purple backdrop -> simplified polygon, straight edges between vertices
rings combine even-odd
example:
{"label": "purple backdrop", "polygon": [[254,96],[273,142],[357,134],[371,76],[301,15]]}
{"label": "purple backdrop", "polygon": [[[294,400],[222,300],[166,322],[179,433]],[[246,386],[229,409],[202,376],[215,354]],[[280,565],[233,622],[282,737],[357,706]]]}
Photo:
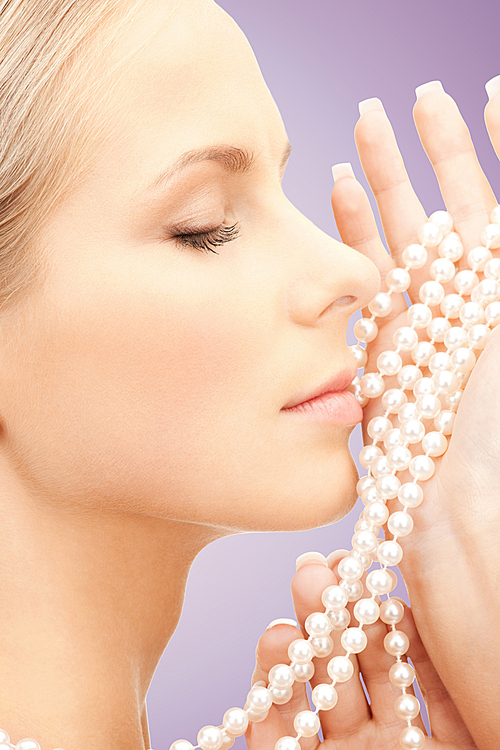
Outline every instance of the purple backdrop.
{"label": "purple backdrop", "polygon": [[[416,2],[352,0],[246,0],[220,0],[219,4],[237,21],[252,45],[268,85],[280,109],[293,149],[283,184],[288,198],[323,230],[338,238],[330,204],[331,164],[350,160],[359,179],[365,184],[352,135],[360,100],[375,96],[381,98],[394,127],[412,182],[428,214],[443,207],[434,175],[418,139],[412,117],[415,86],[437,78],[455,98],[469,126],[479,157],[496,193],[500,196],[500,171],[484,125],[483,112],[487,99],[483,83],[500,73],[498,42],[500,7],[497,0],[420,0]],[[270,621],[278,617],[293,617],[289,587],[298,554],[314,549],[327,554],[336,548],[349,547],[352,530],[360,512],[359,503],[347,517],[333,527],[298,533],[247,534],[223,539],[201,552],[191,571],[183,614],[179,625],[157,669],[147,698],[152,747],[156,750],[167,750],[174,739],[183,737],[196,744],[196,734],[204,724],[219,724],[226,708],[244,703],[254,665],[254,650],[258,638]],[[361,446],[359,426],[352,433],[351,448],[356,457]],[[246,745],[241,737],[234,746],[242,749]]]}

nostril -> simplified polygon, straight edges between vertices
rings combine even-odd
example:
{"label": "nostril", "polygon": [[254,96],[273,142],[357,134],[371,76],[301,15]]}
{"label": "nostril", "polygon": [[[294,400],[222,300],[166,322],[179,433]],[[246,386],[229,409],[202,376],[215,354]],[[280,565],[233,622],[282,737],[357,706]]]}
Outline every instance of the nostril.
{"label": "nostril", "polygon": [[340,306],[349,306],[353,304],[357,301],[356,297],[351,295],[347,295],[337,299],[334,303],[335,305]]}

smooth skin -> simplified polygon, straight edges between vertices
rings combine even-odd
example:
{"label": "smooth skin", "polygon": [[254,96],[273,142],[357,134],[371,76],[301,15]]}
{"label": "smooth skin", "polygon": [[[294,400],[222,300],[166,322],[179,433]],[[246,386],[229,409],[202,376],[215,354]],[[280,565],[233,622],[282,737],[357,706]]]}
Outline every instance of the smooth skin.
{"label": "smooth skin", "polygon": [[[500,532],[498,453],[500,442],[500,402],[496,391],[500,370],[500,332],[496,328],[471,375],[462,398],[447,452],[436,460],[436,474],[424,484],[424,503],[410,512],[416,524],[411,536],[399,539],[405,554],[400,566],[412,603],[412,614],[407,611],[401,627],[411,638],[410,656],[414,662],[421,687],[427,698],[432,734],[428,748],[475,748],[491,750],[500,746],[500,700],[497,687],[500,652],[498,637],[500,622],[498,537]],[[383,277],[394,264],[402,266],[401,253],[414,239],[426,215],[412,188],[389,121],[384,111],[372,110],[361,115],[354,132],[361,164],[375,197],[390,254],[384,249],[366,193],[356,179],[339,179],[332,192],[332,206],[342,240],[375,262]],[[460,268],[466,268],[466,252],[480,243],[480,235],[497,201],[478,162],[468,129],[453,98],[441,91],[428,91],[415,103],[414,118],[421,142],[434,168],[446,206],[466,247]],[[369,707],[358,679],[339,687],[339,702],[332,711],[321,714],[325,748],[395,747],[404,722],[395,722],[391,703],[394,692],[387,678],[388,659],[370,636],[381,638],[386,627],[379,623],[365,628],[370,637],[367,650],[356,658],[373,703]],[[335,575],[320,565],[308,565],[297,573],[291,585],[298,619],[302,625],[307,614],[318,609],[320,591]],[[287,663],[285,646],[297,635],[291,626],[280,626],[267,631],[259,641],[255,679],[262,679],[275,654]],[[368,348],[369,360],[365,371],[377,371],[376,358],[381,351],[391,348],[393,331],[403,323],[406,304],[401,296],[399,307],[387,318],[377,320],[380,335]],[[494,96],[485,109],[485,120],[494,150],[500,156],[500,96]],[[285,707],[273,707],[267,730],[295,736]],[[430,251],[427,266],[419,272],[412,272],[411,302],[418,302],[418,286],[429,277],[428,267],[438,253]],[[378,403],[370,403],[364,410],[363,432],[365,445],[372,442],[365,430],[370,419],[383,411]],[[249,748],[270,747],[258,735],[266,731],[265,721],[249,731]],[[317,738],[300,741],[307,750],[315,750],[320,744]],[[295,701],[306,708],[303,687],[297,687]],[[387,502],[391,512],[400,508],[398,501]],[[325,668],[319,663],[312,685]]]}

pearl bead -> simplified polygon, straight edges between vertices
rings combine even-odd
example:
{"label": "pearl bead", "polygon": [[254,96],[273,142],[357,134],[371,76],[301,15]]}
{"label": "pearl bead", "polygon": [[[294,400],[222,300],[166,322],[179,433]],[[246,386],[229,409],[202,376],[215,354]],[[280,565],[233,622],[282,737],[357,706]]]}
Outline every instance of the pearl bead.
{"label": "pearl bead", "polygon": [[339,586],[333,585],[324,589],[321,598],[323,604],[327,610],[338,609],[342,609],[347,605],[348,599],[346,591]]}
{"label": "pearl bead", "polygon": [[349,627],[341,634],[341,646],[347,651],[354,653],[359,653],[365,649],[367,644],[367,637],[365,632],[361,628],[355,627]]}
{"label": "pearl bead", "polygon": [[500,258],[496,257],[498,258],[493,258],[486,263],[484,270],[484,274],[486,278],[498,281],[500,280]]}
{"label": "pearl bead", "polygon": [[440,310],[444,316],[448,317],[453,319],[458,317],[460,310],[464,303],[463,298],[458,294],[452,293],[446,295],[440,305]]}
{"label": "pearl bead", "polygon": [[420,244],[411,244],[404,249],[402,255],[402,261],[404,265],[412,269],[419,269],[423,267],[427,261],[427,250]]}
{"label": "pearl bead", "polygon": [[441,283],[432,280],[430,281],[424,282],[420,288],[419,295],[421,302],[431,307],[438,305],[441,303],[445,296],[445,290]]}
{"label": "pearl bead", "polygon": [[349,583],[343,580],[338,584],[347,591],[348,597],[348,602],[357,601],[363,593],[363,588],[362,584],[359,580]]}
{"label": "pearl bead", "polygon": [[481,242],[486,246],[490,248],[496,249],[500,247],[500,227],[495,223],[491,223],[485,227],[481,235]]}
{"label": "pearl bead", "polygon": [[415,365],[404,365],[400,371],[397,376],[398,383],[402,389],[407,390],[412,390],[417,381],[422,377],[422,373],[420,369]]}
{"label": "pearl bead", "polygon": [[356,360],[357,368],[361,368],[365,366],[367,361],[367,353],[365,349],[358,345],[354,345],[349,347],[354,356]]}
{"label": "pearl bead", "polygon": [[[373,502],[378,502],[383,500],[375,484],[375,486],[368,487],[363,490],[361,494],[361,498],[362,502],[366,505]],[[378,479],[375,480],[377,483]]]}
{"label": "pearl bead", "polygon": [[453,230],[453,218],[447,211],[443,210],[438,210],[433,212],[429,218],[429,221],[437,225],[441,230],[443,234],[447,234]]}
{"label": "pearl bead", "polygon": [[463,245],[458,234],[454,233],[446,237],[442,240],[438,247],[438,253],[441,258],[446,258],[455,263],[462,257],[464,250]]}
{"label": "pearl bead", "polygon": [[197,742],[202,750],[218,750],[221,748],[223,737],[221,730],[217,727],[210,725],[205,725],[199,732],[197,736]]}
{"label": "pearl bead", "polygon": [[236,707],[227,710],[224,714],[222,724],[225,730],[230,734],[236,736],[240,736],[244,734],[248,727],[248,716],[244,710]]}
{"label": "pearl bead", "polygon": [[346,556],[338,563],[338,573],[346,582],[350,583],[360,579],[364,572],[363,567],[357,559],[351,556]]}
{"label": "pearl bead", "polygon": [[420,712],[420,705],[418,699],[412,695],[407,693],[401,695],[396,698],[394,706],[395,712],[398,718],[405,720],[410,720],[417,717]]}
{"label": "pearl bead", "polygon": [[497,326],[500,322],[500,301],[496,301],[488,305],[485,310],[485,318],[488,323],[492,328]]}
{"label": "pearl bead", "polygon": [[425,427],[419,419],[410,419],[402,424],[400,430],[402,435],[407,442],[411,444],[415,444],[420,442],[425,434]]}
{"label": "pearl bead", "polygon": [[396,542],[392,540],[384,541],[379,545],[377,551],[377,558],[382,565],[391,566],[398,565],[403,556],[403,552],[401,546]]}
{"label": "pearl bead", "polygon": [[451,435],[456,415],[453,411],[449,410],[444,410],[434,419],[434,426],[436,430],[441,432],[445,435]]}
{"label": "pearl bead", "polygon": [[392,423],[388,418],[381,416],[373,417],[368,424],[367,431],[370,437],[375,440],[379,440],[383,438],[387,431],[392,428]]}
{"label": "pearl bead", "polygon": [[488,341],[491,334],[490,329],[486,325],[482,324],[472,326],[467,333],[468,343],[474,348],[480,350],[484,349]]}
{"label": "pearl bead", "polygon": [[385,385],[383,377],[377,373],[371,372],[363,376],[360,382],[361,392],[369,398],[376,398],[382,395],[385,389]]}
{"label": "pearl bead", "polygon": [[451,358],[452,363],[455,369],[457,369],[461,372],[468,372],[472,370],[476,362],[476,356],[470,349],[463,347],[457,349],[452,353]]}
{"label": "pearl bead", "polygon": [[386,285],[392,292],[401,293],[407,290],[411,283],[411,278],[409,272],[397,266],[389,271],[386,276]]}
{"label": "pearl bead", "polygon": [[294,676],[291,668],[285,664],[277,664],[269,671],[268,678],[270,683],[274,686],[281,689],[287,688],[292,686],[294,681]]}
{"label": "pearl bead", "polygon": [[353,612],[355,617],[360,624],[372,624],[379,619],[380,609],[378,604],[374,599],[368,598],[361,599],[355,604]]}
{"label": "pearl bead", "polygon": [[425,739],[425,735],[419,727],[409,726],[402,730],[399,739],[399,743],[404,750],[419,750],[424,747]]}
{"label": "pearl bead", "polygon": [[349,658],[345,656],[335,656],[328,662],[327,669],[329,677],[337,682],[342,683],[348,681],[352,676],[354,672],[354,668],[353,664]]}
{"label": "pearl bead", "polygon": [[[401,446],[396,446],[396,447],[389,449],[387,453],[387,459],[391,467],[397,471],[403,471],[407,469],[412,458],[412,453],[408,448]],[[398,482],[397,486],[394,482],[394,491],[386,498],[389,499],[396,497],[399,490],[400,480],[394,477]],[[382,497],[386,497],[383,493],[380,493]]]}
{"label": "pearl bead", "polygon": [[395,536],[407,536],[413,529],[413,518],[408,513],[401,511],[397,511],[390,515],[388,522],[388,530]]}
{"label": "pearl bead", "polygon": [[435,373],[432,378],[438,392],[452,393],[458,388],[459,382],[457,375],[450,370],[443,370]]}
{"label": "pearl bead", "polygon": [[492,302],[500,300],[500,285],[498,281],[490,279],[483,279],[474,289],[471,296],[471,299],[476,302],[480,302],[484,306]]}
{"label": "pearl bead", "polygon": [[462,327],[456,326],[452,326],[446,333],[444,337],[444,343],[448,350],[452,351],[462,346],[466,345],[467,341],[467,334]]}
{"label": "pearl bead", "polygon": [[288,648],[288,655],[291,661],[295,664],[305,664],[311,661],[314,655],[313,650],[309,643],[305,640],[300,638],[291,642]]}
{"label": "pearl bead", "polygon": [[220,750],[230,750],[231,747],[233,747],[235,741],[235,737],[229,734],[224,734],[222,743],[221,748]]}
{"label": "pearl bead", "polygon": [[392,469],[389,464],[386,456],[381,456],[373,461],[371,465],[371,470],[374,477],[378,478],[384,475],[391,473]]}
{"label": "pearl bead", "polygon": [[425,481],[429,479],[434,475],[435,467],[433,460],[429,457],[422,455],[418,455],[413,458],[409,466],[409,471],[412,476],[419,481]]}
{"label": "pearl bead", "polygon": [[415,303],[407,310],[407,318],[410,325],[417,329],[426,328],[432,320],[432,312],[427,305],[419,303]]}
{"label": "pearl bead", "polygon": [[438,258],[433,261],[429,269],[432,279],[441,283],[446,283],[450,281],[454,278],[456,272],[456,268],[453,262],[446,258]]}
{"label": "pearl bead", "polygon": [[[253,686],[247,695],[247,704],[251,711],[260,712],[268,711],[272,704],[272,699],[269,691],[267,688],[259,686]],[[312,653],[312,648],[306,641],[302,641],[305,643]],[[289,648],[289,657],[290,655],[290,646]],[[296,641],[292,642],[296,644]]]}
{"label": "pearl bead", "polygon": [[367,318],[361,318],[356,321],[353,328],[354,334],[359,341],[369,343],[373,341],[378,334],[378,327],[374,320]]}
{"label": "pearl bead", "polygon": [[[180,739],[171,744],[169,750],[193,750],[193,746],[192,743],[186,740],[182,739]],[[1,743],[0,746],[1,748]]]}
{"label": "pearl bead", "polygon": [[[362,512],[362,516],[368,521],[379,527],[385,524],[389,516],[389,510],[383,503],[371,503],[370,505],[366,506]],[[398,495],[399,497],[399,490]]]}
{"label": "pearl bead", "polygon": [[483,246],[477,246],[469,251],[467,255],[467,260],[468,264],[473,271],[483,271],[487,262],[492,259],[492,254],[490,250]]}
{"label": "pearl bead", "polygon": [[[420,396],[427,394],[435,394],[436,388],[434,382],[431,378],[423,377],[419,380],[418,380],[413,389],[414,396],[417,398]],[[438,355],[433,355],[431,359]]]}
{"label": "pearl bead", "polygon": [[398,499],[403,506],[409,508],[414,508],[419,506],[423,499],[423,492],[422,487],[412,482],[410,483],[406,483],[402,485],[398,493]]}
{"label": "pearl bead", "polygon": [[364,407],[368,404],[369,400],[369,398],[365,396],[361,393],[361,390],[358,383],[356,387],[355,386],[354,395],[359,404],[363,407]]}
{"label": "pearl bead", "polygon": [[434,419],[441,410],[441,403],[438,397],[434,394],[429,393],[417,397],[415,404],[416,403],[417,410],[422,419]]}
{"label": "pearl bead", "polygon": [[432,343],[425,341],[419,341],[416,345],[411,351],[411,356],[416,365],[423,366],[427,366],[432,356],[436,353],[436,349]]}
{"label": "pearl bead", "polygon": [[490,219],[491,223],[495,223],[500,224],[500,205],[496,205],[492,210],[490,214]]}
{"label": "pearl bead", "polygon": [[306,632],[311,636],[316,637],[320,637],[330,634],[331,626],[327,617],[323,612],[314,612],[309,615],[306,620],[304,625]]}
{"label": "pearl bead", "polygon": [[455,275],[454,282],[454,287],[457,293],[464,295],[470,295],[475,286],[479,283],[479,279],[476,273],[471,270],[462,270]]}
{"label": "pearl bead", "polygon": [[393,428],[387,432],[384,438],[384,445],[386,449],[392,448],[398,445],[405,445],[405,441],[403,437],[399,428]]}
{"label": "pearl bead", "polygon": [[330,710],[337,704],[338,698],[337,692],[333,686],[328,684],[323,683],[316,686],[312,691],[312,700],[315,706],[319,710]]}
{"label": "pearl bead", "polygon": [[[403,390],[395,388],[391,388],[384,393],[381,400],[383,408],[391,414],[396,414],[402,405],[408,401],[407,397]],[[392,423],[390,423],[390,430],[392,427]]]}
{"label": "pearl bead", "polygon": [[366,586],[371,593],[377,595],[388,594],[393,590],[394,586],[393,578],[388,570],[382,568],[377,570],[372,571],[367,575]]}
{"label": "pearl bead", "polygon": [[415,402],[410,402],[405,404],[399,409],[398,414],[398,419],[401,424],[409,420],[418,418],[418,414]]}
{"label": "pearl bead", "polygon": [[444,342],[444,337],[447,331],[451,328],[451,324],[449,320],[443,317],[436,317],[431,321],[427,327],[426,331],[429,338],[440,343]]}
{"label": "pearl bead", "polygon": [[465,329],[467,329],[475,325],[483,322],[484,318],[484,310],[481,304],[472,301],[464,304],[461,308],[459,316]]}
{"label": "pearl bead", "polygon": [[269,711],[259,712],[252,710],[245,706],[244,710],[246,711],[249,721],[253,723],[259,723],[263,721],[267,718]]}
{"label": "pearl bead", "polygon": [[[314,637],[310,639],[310,643],[313,648],[315,656],[319,658],[324,658],[330,655],[333,650],[334,644],[332,638],[328,635],[320,637]],[[329,620],[330,631],[332,630],[332,626]]]}
{"label": "pearl bead", "polygon": [[337,609],[333,610],[328,610],[327,615],[330,621],[333,630],[337,631],[341,630],[342,631],[350,624],[351,616],[349,610],[345,609]]}
{"label": "pearl bead", "polygon": [[382,450],[377,446],[371,445],[367,445],[362,448],[359,455],[359,459],[361,464],[366,468],[370,468],[373,461],[377,458],[383,455]]}
{"label": "pearl bead", "polygon": [[302,683],[307,682],[313,677],[315,670],[314,664],[310,662],[306,664],[299,664],[295,663],[291,666],[294,673],[295,681]]}
{"label": "pearl bead", "polygon": [[404,613],[404,608],[402,603],[396,599],[388,599],[380,604],[380,619],[385,623],[390,625],[399,623],[403,619]]}
{"label": "pearl bead", "polygon": [[376,480],[372,477],[367,475],[359,479],[356,485],[356,490],[359,496],[363,490],[367,487],[375,485]]}
{"label": "pearl bead", "polygon": [[392,684],[399,688],[408,687],[411,685],[415,677],[415,672],[412,666],[406,662],[397,662],[392,665],[389,671],[389,678]]}
{"label": "pearl bead", "polygon": [[41,750],[39,743],[35,740],[31,738],[27,738],[18,742],[15,746],[15,750]]}
{"label": "pearl bead", "polygon": [[395,630],[388,633],[387,634],[384,639],[384,647],[387,653],[393,656],[401,656],[407,652],[410,644],[408,636],[403,631]]}
{"label": "pearl bead", "polygon": [[373,533],[378,533],[379,529],[375,529],[375,527],[363,518],[361,516],[355,524],[354,529],[355,531],[368,530],[375,532]]}
{"label": "pearl bead", "polygon": [[427,247],[436,247],[443,239],[444,234],[441,228],[434,223],[429,221],[423,224],[418,231],[418,239],[421,244]]}
{"label": "pearl bead", "polygon": [[[394,498],[397,496],[401,483],[398,477],[392,474],[377,478],[376,489],[380,496],[385,500]],[[388,450],[387,459],[390,465],[395,468],[399,465],[405,463],[402,459],[407,453],[401,453],[393,454],[393,451],[406,451],[406,448],[401,446],[397,446]]]}
{"label": "pearl bead", "polygon": [[297,733],[305,737],[312,737],[320,730],[320,722],[318,716],[312,711],[305,710],[300,712],[295,716],[294,723],[294,728]]}
{"label": "pearl bead", "polygon": [[284,736],[277,741],[274,747],[274,750],[301,750],[301,746],[297,739],[293,737],[289,736]]}
{"label": "pearl bead", "polygon": [[402,367],[402,360],[401,356],[392,350],[388,350],[379,354],[377,358],[377,366],[381,373],[388,375],[396,375]]}
{"label": "pearl bead", "polygon": [[391,313],[393,308],[393,304],[392,300],[391,295],[383,292],[379,292],[368,304],[368,308],[372,314],[378,317],[385,317]]}
{"label": "pearl bead", "polygon": [[422,440],[422,449],[431,456],[435,457],[443,455],[448,445],[446,438],[441,432],[435,431],[429,431]]}
{"label": "pearl bead", "polygon": [[434,374],[441,371],[448,370],[451,365],[451,357],[448,353],[444,352],[438,352],[432,356],[429,362],[429,367],[430,371]]}
{"label": "pearl bead", "polygon": [[269,689],[273,703],[277,705],[283,705],[287,703],[291,699],[293,692],[292,687],[286,688],[279,688],[271,686]]}
{"label": "pearl bead", "polygon": [[378,546],[377,538],[373,532],[367,531],[361,531],[354,534],[352,538],[352,544],[353,548],[363,554],[371,554]]}
{"label": "pearl bead", "polygon": [[394,346],[404,351],[409,351],[414,348],[414,347],[418,341],[418,335],[414,329],[408,326],[404,326],[397,329],[394,333],[392,339]]}

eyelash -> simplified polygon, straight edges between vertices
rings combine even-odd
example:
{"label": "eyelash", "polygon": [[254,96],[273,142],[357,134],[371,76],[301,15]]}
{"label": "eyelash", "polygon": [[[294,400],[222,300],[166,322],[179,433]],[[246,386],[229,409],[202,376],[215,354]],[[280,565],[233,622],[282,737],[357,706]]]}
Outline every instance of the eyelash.
{"label": "eyelash", "polygon": [[219,246],[236,239],[239,235],[239,230],[238,223],[230,227],[223,225],[209,232],[201,233],[185,234],[175,235],[174,239],[178,244],[191,246],[204,252],[211,252],[219,254],[208,245]]}

